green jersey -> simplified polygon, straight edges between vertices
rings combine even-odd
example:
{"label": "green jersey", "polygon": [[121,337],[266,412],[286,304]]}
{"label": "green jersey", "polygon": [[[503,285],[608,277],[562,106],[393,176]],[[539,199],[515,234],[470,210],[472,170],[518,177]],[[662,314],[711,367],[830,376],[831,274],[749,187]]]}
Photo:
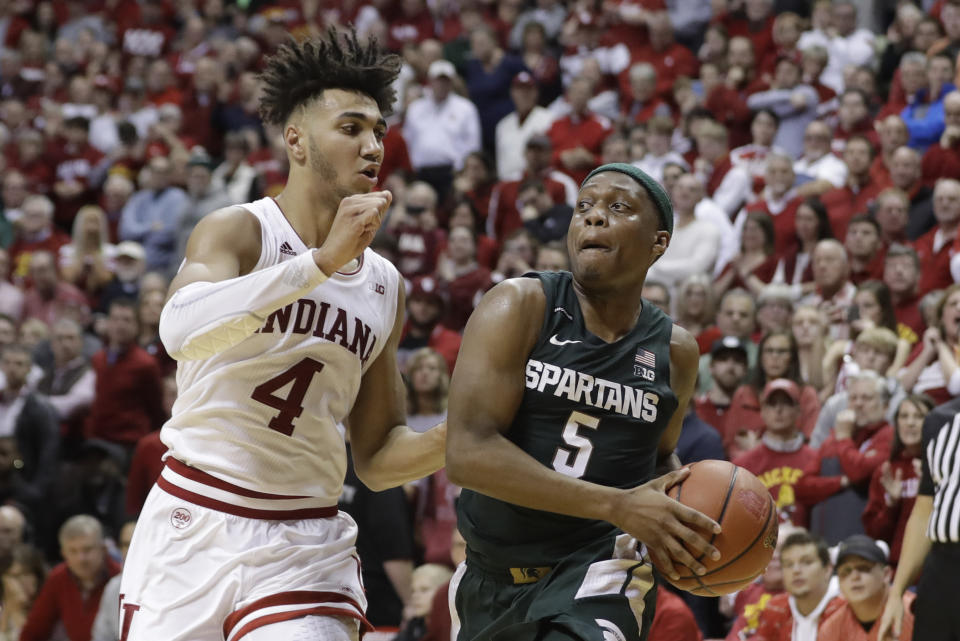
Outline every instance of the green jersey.
{"label": "green jersey", "polygon": [[[537,273],[546,295],[545,315],[539,337],[526,363],[524,395],[513,422],[505,436],[540,463],[570,477],[608,486],[628,489],[646,482],[654,476],[659,442],[679,403],[670,386],[670,345],[673,321],[654,305],[645,301],[634,329],[614,343],[606,343],[587,331],[570,273]],[[498,571],[512,567],[533,568],[548,566],[593,540],[618,532],[607,522],[588,520],[518,506],[464,489],[458,503],[458,525],[468,544],[468,563]]]}

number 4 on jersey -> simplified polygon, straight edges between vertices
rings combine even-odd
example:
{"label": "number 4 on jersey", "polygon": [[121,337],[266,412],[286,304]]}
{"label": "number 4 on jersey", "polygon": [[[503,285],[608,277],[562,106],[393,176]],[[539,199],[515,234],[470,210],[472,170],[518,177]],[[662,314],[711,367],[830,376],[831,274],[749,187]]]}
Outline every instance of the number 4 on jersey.
{"label": "number 4 on jersey", "polygon": [[[251,395],[252,399],[279,411],[269,422],[268,427],[288,436],[292,435],[294,428],[294,420],[302,414],[304,397],[315,374],[323,370],[324,364],[311,358],[304,358],[289,369],[259,385],[253,391]],[[292,381],[293,383],[286,398],[278,396],[274,393]]]}
{"label": "number 4 on jersey", "polygon": [[564,441],[571,449],[563,447],[558,448],[552,463],[553,468],[560,473],[575,478],[579,478],[583,476],[586,470],[588,462],[593,450],[593,444],[588,438],[578,433],[578,428],[583,427],[595,430],[599,427],[599,419],[574,410],[570,416],[563,430],[562,437]]}

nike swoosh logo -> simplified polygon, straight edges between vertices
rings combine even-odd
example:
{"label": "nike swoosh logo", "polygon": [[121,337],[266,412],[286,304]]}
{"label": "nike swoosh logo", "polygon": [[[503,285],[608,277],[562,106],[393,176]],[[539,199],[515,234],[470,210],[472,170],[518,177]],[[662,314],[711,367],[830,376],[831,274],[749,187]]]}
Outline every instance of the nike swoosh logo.
{"label": "nike swoosh logo", "polygon": [[558,339],[557,335],[552,335],[549,340],[550,343],[559,346],[563,346],[569,344],[581,343],[583,341],[577,340],[562,340]]}

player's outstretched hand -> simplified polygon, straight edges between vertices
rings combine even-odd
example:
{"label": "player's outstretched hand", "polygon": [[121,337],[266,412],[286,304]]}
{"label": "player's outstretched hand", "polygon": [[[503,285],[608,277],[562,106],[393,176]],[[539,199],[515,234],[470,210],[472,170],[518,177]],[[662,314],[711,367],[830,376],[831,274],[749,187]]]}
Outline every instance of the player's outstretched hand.
{"label": "player's outstretched hand", "polygon": [[[626,492],[616,518],[613,523],[645,544],[660,568],[673,568],[675,563],[685,566],[698,575],[706,571],[703,565],[696,560],[695,556],[705,555],[719,560],[719,552],[701,533],[720,532],[720,527],[715,521],[669,497],[666,492],[669,488],[685,479],[691,473],[688,467],[667,474]],[[679,576],[674,572],[672,578],[676,580]]]}
{"label": "player's outstretched hand", "polygon": [[329,233],[320,248],[314,251],[314,259],[318,267],[326,274],[330,276],[350,261],[357,257],[369,246],[381,224],[384,215],[392,200],[391,192],[384,190],[369,193],[352,195],[342,199]]}
{"label": "player's outstretched hand", "polygon": [[904,611],[904,607],[902,597],[897,597],[892,590],[889,595],[880,621],[880,625],[877,637],[878,641],[894,641],[900,638]]}

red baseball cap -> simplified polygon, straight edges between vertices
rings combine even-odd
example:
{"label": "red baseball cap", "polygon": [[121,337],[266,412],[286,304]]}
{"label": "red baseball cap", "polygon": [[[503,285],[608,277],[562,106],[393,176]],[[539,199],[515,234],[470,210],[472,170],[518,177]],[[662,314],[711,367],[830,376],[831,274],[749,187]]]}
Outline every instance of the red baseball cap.
{"label": "red baseball cap", "polygon": [[775,392],[785,392],[792,400],[795,404],[799,404],[800,400],[800,390],[798,385],[794,382],[788,379],[782,378],[778,378],[767,383],[762,393],[761,402],[766,403],[770,396]]}

